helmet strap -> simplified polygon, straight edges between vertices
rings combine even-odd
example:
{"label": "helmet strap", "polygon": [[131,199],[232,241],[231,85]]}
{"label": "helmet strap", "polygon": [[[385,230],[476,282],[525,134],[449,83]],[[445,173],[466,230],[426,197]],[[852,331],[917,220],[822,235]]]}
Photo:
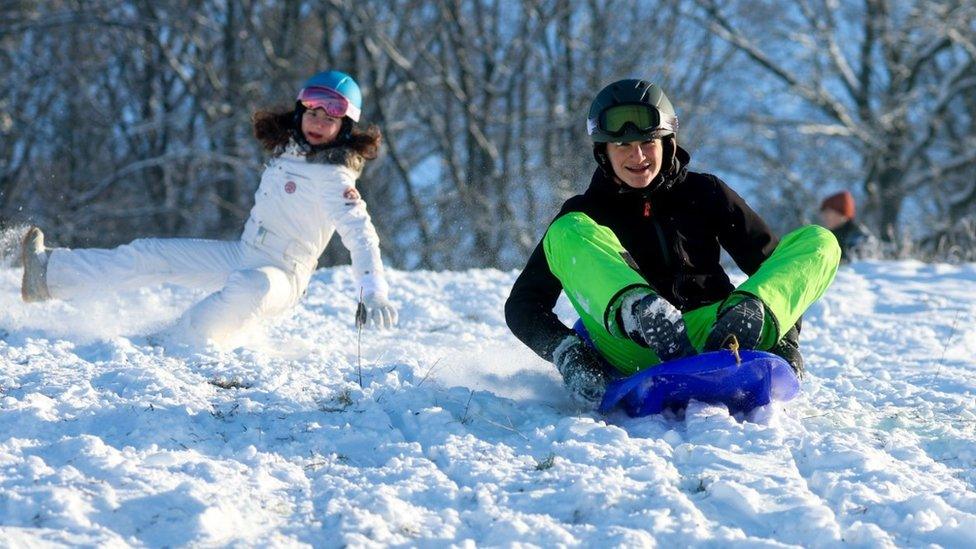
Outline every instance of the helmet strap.
{"label": "helmet strap", "polygon": [[663,142],[664,153],[663,157],[669,161],[665,164],[669,167],[665,173],[662,169],[667,179],[673,179],[677,174],[680,168],[676,155],[677,147],[675,134],[671,134]]}
{"label": "helmet strap", "polygon": [[[664,147],[664,157],[666,161],[661,163],[661,173],[658,174],[656,184],[652,184],[654,191],[671,189],[681,170],[681,164],[678,160],[678,137],[672,134],[666,138],[662,144]],[[667,165],[667,171],[663,168]]]}
{"label": "helmet strap", "polygon": [[343,116],[340,129],[336,139],[336,143],[345,143],[350,140],[355,122],[347,116]]}
{"label": "helmet strap", "polygon": [[607,144],[602,142],[593,142],[593,155],[599,167],[609,179],[614,179],[614,173],[607,151]]}
{"label": "helmet strap", "polygon": [[675,134],[672,134],[662,140],[663,155],[662,156],[662,169],[650,186],[650,192],[669,189],[674,183],[680,169],[676,156],[677,147]]}
{"label": "helmet strap", "polygon": [[302,120],[304,114],[307,109],[300,101],[296,101],[296,104],[293,113],[293,121],[294,127],[297,131],[301,132]]}

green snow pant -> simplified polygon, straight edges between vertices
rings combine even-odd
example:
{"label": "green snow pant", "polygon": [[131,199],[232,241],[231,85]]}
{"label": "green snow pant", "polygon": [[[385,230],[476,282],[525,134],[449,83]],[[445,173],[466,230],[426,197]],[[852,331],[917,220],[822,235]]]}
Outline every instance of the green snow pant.
{"label": "green snow pant", "polygon": [[[611,230],[598,224],[585,214],[574,212],[558,218],[549,228],[543,240],[544,251],[551,271],[560,281],[566,294],[580,317],[598,351],[620,372],[627,375],[662,362],[654,352],[633,342],[616,324],[616,311],[622,294],[633,288],[653,289],[637,270],[631,267],[624,258],[625,250]],[[770,349],[792,327],[811,304],[821,297],[833,280],[840,261],[840,250],[835,237],[826,229],[810,224],[784,236],[770,257],[765,260],[757,271],[737,288],[728,299],[683,312],[683,317],[691,343],[701,351],[719,312],[737,302],[743,294],[760,298],[768,313],[758,349]]]}

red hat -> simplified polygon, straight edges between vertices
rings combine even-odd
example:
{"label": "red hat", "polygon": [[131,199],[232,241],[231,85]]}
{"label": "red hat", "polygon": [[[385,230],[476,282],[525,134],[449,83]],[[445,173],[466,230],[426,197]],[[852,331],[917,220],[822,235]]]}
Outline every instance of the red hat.
{"label": "red hat", "polygon": [[842,191],[827,197],[821,204],[820,211],[829,208],[851,219],[855,218],[855,202],[852,194],[848,191]]}

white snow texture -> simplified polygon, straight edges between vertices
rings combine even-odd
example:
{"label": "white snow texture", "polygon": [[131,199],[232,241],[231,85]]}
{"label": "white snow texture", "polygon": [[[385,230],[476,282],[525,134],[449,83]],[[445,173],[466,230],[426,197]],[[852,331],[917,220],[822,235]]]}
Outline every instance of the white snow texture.
{"label": "white snow texture", "polygon": [[[684,414],[631,418],[619,412],[606,416],[577,408],[553,368],[513,338],[503,321],[503,304],[516,273],[485,270],[458,272],[389,272],[392,299],[402,310],[400,328],[363,334],[360,357],[353,322],[357,290],[349,267],[315,272],[306,299],[290,314],[243,334],[237,349],[155,347],[147,336],[173,320],[200,295],[168,286],[80,302],[20,303],[18,268],[0,267],[0,546],[412,546],[827,547],[976,547],[976,267],[876,261],[842,268],[832,289],[805,315],[801,339],[809,374],[797,399],[734,418],[721,406],[693,403]],[[564,299],[557,310],[568,323],[574,315]]]}

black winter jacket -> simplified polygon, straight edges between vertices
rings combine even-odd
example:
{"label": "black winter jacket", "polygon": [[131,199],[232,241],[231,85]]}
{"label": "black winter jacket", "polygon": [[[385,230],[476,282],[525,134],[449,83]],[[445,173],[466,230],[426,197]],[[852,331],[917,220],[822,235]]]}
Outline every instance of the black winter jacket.
{"label": "black winter jacket", "polygon": [[[743,272],[752,275],[777,246],[778,239],[762,219],[726,184],[713,175],[687,171],[688,153],[679,147],[677,155],[681,167],[671,185],[665,189],[649,192],[622,187],[599,168],[593,176],[590,186],[585,192],[566,201],[556,218],[571,212],[584,212],[597,223],[610,229],[633,258],[646,281],[660,294],[680,310],[685,311],[725,299],[734,288],[720,263],[720,248],[724,248]],[[563,286],[550,270],[540,241],[514,285],[505,306],[506,321],[513,334],[544,359],[551,361],[555,346],[571,332],[552,311]]]}

